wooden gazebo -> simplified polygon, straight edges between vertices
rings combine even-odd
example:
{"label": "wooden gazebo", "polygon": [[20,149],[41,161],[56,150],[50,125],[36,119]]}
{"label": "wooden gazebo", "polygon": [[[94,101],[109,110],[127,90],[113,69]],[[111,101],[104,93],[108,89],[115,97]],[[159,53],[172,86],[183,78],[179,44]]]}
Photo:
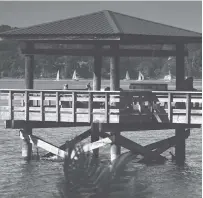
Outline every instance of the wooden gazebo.
{"label": "wooden gazebo", "polygon": [[[0,36],[5,39],[19,40],[21,51],[25,56],[25,82],[27,91],[33,88],[34,55],[38,54],[47,55],[94,56],[93,91],[99,91],[101,87],[101,77],[102,57],[106,56],[110,57],[110,91],[118,91],[120,87],[119,68],[119,58],[124,56],[128,57],[133,56],[163,57],[176,56],[176,90],[181,90],[181,85],[185,79],[184,73],[184,58],[188,53],[185,49],[185,44],[192,43],[202,43],[202,35],[199,33],[146,20],[106,10],[102,11],[63,20],[41,24],[29,27],[17,29],[1,33]],[[177,136],[181,139],[181,143],[177,145],[177,154],[183,162],[185,157],[185,135],[183,135],[186,127],[177,125],[173,127],[178,131]],[[145,45],[149,44],[157,45],[156,49],[136,49],[128,46]],[[119,154],[119,147],[112,143],[112,160]],[[147,153],[143,146],[142,150],[134,145],[143,155],[151,155],[151,152]],[[166,44],[175,46],[169,50],[165,50],[160,47]],[[99,136],[92,133],[92,142],[97,141]],[[34,125],[26,128],[26,133],[31,134],[31,129]],[[112,134],[116,137],[119,132],[115,133],[115,129],[111,129]],[[29,123],[29,117],[25,111],[26,123]],[[89,117],[90,125],[93,121],[90,112]],[[46,123],[42,112],[42,118],[41,123]],[[29,114],[29,105],[25,102],[28,114]],[[75,123],[75,112],[73,109],[73,119]],[[171,103],[171,96],[169,93],[169,103]],[[9,120],[16,120],[11,116]],[[93,108],[90,104],[90,111]],[[105,109],[108,111],[108,104]],[[188,114],[188,121],[191,114]],[[61,122],[58,116],[57,121]],[[120,127],[118,122],[117,130]],[[57,111],[60,107],[56,106]],[[56,93],[56,98],[59,97]],[[12,101],[10,104],[12,108]],[[96,131],[95,127],[92,128]],[[108,114],[106,120],[108,120]],[[128,144],[129,142],[124,143]]]}

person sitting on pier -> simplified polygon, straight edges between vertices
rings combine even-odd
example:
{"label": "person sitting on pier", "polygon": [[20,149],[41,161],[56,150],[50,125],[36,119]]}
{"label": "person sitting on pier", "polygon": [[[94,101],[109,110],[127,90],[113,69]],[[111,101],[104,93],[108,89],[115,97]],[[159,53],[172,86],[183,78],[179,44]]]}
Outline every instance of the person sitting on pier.
{"label": "person sitting on pier", "polygon": [[91,90],[92,89],[90,83],[90,81],[86,86],[87,91],[88,90]]}
{"label": "person sitting on pier", "polygon": [[[71,107],[71,102],[67,101],[61,101],[61,107],[63,108],[67,108]],[[64,90],[68,90],[68,84],[64,84],[63,89]]]}
{"label": "person sitting on pier", "polygon": [[68,84],[64,84],[63,89],[64,90],[68,90]]}

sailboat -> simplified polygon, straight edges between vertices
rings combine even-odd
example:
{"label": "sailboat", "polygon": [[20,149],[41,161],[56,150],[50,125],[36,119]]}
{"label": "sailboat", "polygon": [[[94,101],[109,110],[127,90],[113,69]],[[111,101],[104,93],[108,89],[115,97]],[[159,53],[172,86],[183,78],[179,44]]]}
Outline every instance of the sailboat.
{"label": "sailboat", "polygon": [[128,71],[126,72],[126,76],[124,80],[130,80],[130,77]]}
{"label": "sailboat", "polygon": [[72,77],[72,80],[74,80],[78,81],[79,80],[77,76],[76,70],[75,69]]}
{"label": "sailboat", "polygon": [[144,76],[139,70],[138,81],[143,81],[144,80]]}
{"label": "sailboat", "polygon": [[60,76],[58,75],[60,75],[59,70],[58,70],[55,81],[59,81],[60,80]]}
{"label": "sailboat", "polygon": [[172,76],[170,70],[169,71],[169,75],[164,76],[164,80],[171,81],[172,80]]}

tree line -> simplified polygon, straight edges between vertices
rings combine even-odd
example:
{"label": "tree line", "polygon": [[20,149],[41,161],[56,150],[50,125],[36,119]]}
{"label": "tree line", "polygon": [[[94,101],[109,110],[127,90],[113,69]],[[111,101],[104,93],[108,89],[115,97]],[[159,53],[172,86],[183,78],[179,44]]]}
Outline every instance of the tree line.
{"label": "tree line", "polygon": [[[55,78],[58,70],[60,71],[60,78],[68,79],[72,77],[74,70],[76,70],[78,75],[82,78],[92,78],[92,74],[94,62],[93,57],[60,56],[56,55],[49,56],[41,55],[35,55],[35,67],[34,74],[35,78]],[[120,78],[123,79],[127,71],[129,74],[131,79],[137,79],[140,70],[146,78],[154,79],[158,79],[162,78],[170,72],[174,77],[176,74],[176,63],[175,58],[171,57],[165,58],[156,58],[158,57],[150,57],[120,57]],[[0,40],[0,78],[24,78],[24,55],[22,55],[17,41],[5,40]],[[201,78],[202,70],[202,44],[189,44],[185,46],[188,50],[189,54],[185,59],[185,76],[192,76],[195,78]],[[110,61],[110,57],[103,57],[102,74],[102,78],[107,79],[109,78],[110,68],[109,69]],[[7,25],[0,25],[0,32],[2,32],[14,29],[14,28]]]}

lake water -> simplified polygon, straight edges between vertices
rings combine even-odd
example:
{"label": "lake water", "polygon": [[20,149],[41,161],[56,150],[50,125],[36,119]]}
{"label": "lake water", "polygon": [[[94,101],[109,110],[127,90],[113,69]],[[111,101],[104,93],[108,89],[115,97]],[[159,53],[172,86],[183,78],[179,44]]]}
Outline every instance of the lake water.
{"label": "lake water", "polygon": [[[197,198],[202,197],[202,129],[193,129],[191,132],[191,136],[187,139],[186,148],[186,163],[184,167],[179,167],[170,160],[165,163],[167,164],[148,166],[136,163],[132,160],[129,164],[124,176],[128,180],[126,183],[126,190],[131,197],[142,198]],[[6,129],[3,128],[3,124],[1,121],[0,126],[0,149],[1,153],[0,158],[0,197],[5,198],[49,198],[56,197],[58,191],[57,186],[63,177],[63,162],[54,162],[42,160],[38,161],[31,161],[28,165],[25,161],[21,159],[21,141],[19,137],[18,130]],[[67,140],[88,129],[84,127],[79,128],[41,129],[34,130],[34,134],[43,138],[58,146],[62,144]],[[174,135],[174,130],[166,130],[162,131],[125,132],[123,135],[143,145],[151,143]],[[35,88],[40,89],[61,89],[65,81],[53,82],[55,81],[35,81]],[[0,88],[24,88],[22,80],[16,81],[17,80],[11,81],[0,81]],[[109,153],[110,146],[100,149],[101,159],[106,160],[110,160]],[[71,89],[84,87],[88,83],[80,81],[78,83],[70,81]],[[171,158],[169,151],[175,152],[173,148],[164,153],[167,158]],[[120,198],[125,197],[126,192],[119,193],[116,197]],[[129,82],[123,82],[122,86],[127,88],[129,86]],[[44,151],[40,150],[40,154],[46,153]],[[108,85],[108,81],[105,85]]]}
{"label": "lake water", "polygon": [[[184,167],[179,167],[170,160],[165,163],[167,164],[148,166],[132,162],[134,161],[132,160],[129,164],[124,176],[129,181],[126,183],[128,192],[132,197],[145,198],[181,198],[194,198],[202,197],[202,166],[201,129],[193,129],[191,132],[191,136],[187,139],[186,152],[186,163]],[[63,163],[43,160],[37,161],[31,161],[28,165],[25,161],[21,159],[21,141],[18,135],[18,130],[7,129],[3,129],[3,125],[1,125],[0,152],[1,150],[0,161],[0,197],[5,198],[49,198],[56,197],[58,192],[57,185],[63,177]],[[87,128],[82,127],[80,128],[40,129],[34,130],[34,134],[35,134],[57,145],[61,145],[65,141],[73,137],[86,129]],[[127,137],[143,145],[175,135],[171,129],[167,131],[152,131],[130,132],[122,133]],[[100,149],[102,160],[109,159],[109,146]],[[169,151],[175,152],[172,147],[171,149],[163,154],[170,159]],[[119,198],[124,197],[125,192],[121,193],[119,192],[117,196]],[[40,150],[40,155],[45,152]]]}

